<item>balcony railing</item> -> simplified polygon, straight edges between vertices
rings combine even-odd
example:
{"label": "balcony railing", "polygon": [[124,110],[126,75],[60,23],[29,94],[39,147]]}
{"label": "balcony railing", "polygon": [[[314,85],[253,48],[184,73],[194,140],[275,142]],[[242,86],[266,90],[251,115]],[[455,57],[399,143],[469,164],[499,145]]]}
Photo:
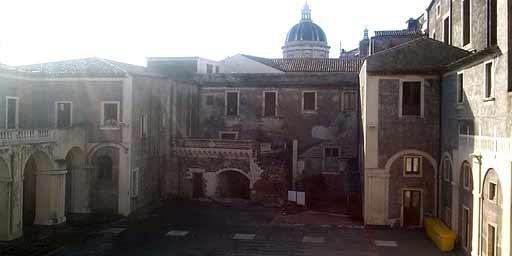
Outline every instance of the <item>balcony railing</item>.
{"label": "balcony railing", "polygon": [[55,129],[7,129],[5,130],[0,130],[0,144],[18,144],[34,142],[41,142],[50,141],[54,140],[55,134]]}
{"label": "balcony railing", "polygon": [[174,144],[178,147],[195,148],[209,148],[232,149],[241,149],[250,150],[254,149],[255,145],[253,141],[247,140],[231,140],[209,139],[199,139],[190,138],[186,139],[176,139]]}
{"label": "balcony railing", "polygon": [[512,138],[496,137],[485,136],[463,135],[459,135],[459,147],[466,150],[473,152],[482,152],[493,153],[508,154],[512,154]]}

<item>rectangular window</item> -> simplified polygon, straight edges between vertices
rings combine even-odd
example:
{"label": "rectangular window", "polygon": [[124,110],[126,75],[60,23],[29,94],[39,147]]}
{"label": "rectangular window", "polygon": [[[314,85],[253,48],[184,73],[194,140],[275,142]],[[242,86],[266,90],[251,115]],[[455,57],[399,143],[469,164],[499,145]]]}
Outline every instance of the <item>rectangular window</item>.
{"label": "rectangular window", "polygon": [[19,98],[17,97],[13,97],[7,96],[6,99],[6,121],[5,125],[6,129],[16,129],[18,128],[19,118]]}
{"label": "rectangular window", "polygon": [[404,157],[404,171],[405,175],[420,175],[421,173],[421,157],[413,156],[408,156]]}
{"label": "rectangular window", "polygon": [[450,44],[450,18],[448,17],[446,17],[443,22],[443,39],[444,43]]}
{"label": "rectangular window", "polygon": [[117,127],[119,124],[119,118],[120,112],[119,107],[120,103],[117,101],[104,101],[106,102],[102,102],[102,116],[101,125],[105,127]]}
{"label": "rectangular window", "polygon": [[304,92],[303,93],[302,97],[303,107],[303,111],[316,111],[316,92],[308,91]]}
{"label": "rectangular window", "polygon": [[148,127],[148,123],[147,116],[145,115],[141,115],[140,120],[140,137],[142,138],[146,138],[148,134],[147,133]]}
{"label": "rectangular window", "polygon": [[436,16],[439,17],[441,16],[441,5],[439,2],[436,6]]}
{"label": "rectangular window", "polygon": [[444,216],[444,222],[447,226],[451,226],[451,208],[446,206],[445,205]]}
{"label": "rectangular window", "polygon": [[238,132],[220,132],[219,134],[219,138],[223,140],[234,140],[238,139]]}
{"label": "rectangular window", "polygon": [[484,76],[485,82],[485,98],[491,98],[493,94],[492,95],[493,87],[493,78],[492,74],[493,64],[492,62],[489,62],[484,65],[485,72]]}
{"label": "rectangular window", "polygon": [[470,249],[471,243],[471,217],[470,213],[469,208],[464,207],[463,209],[462,224],[463,225],[462,228],[463,228],[462,233],[463,247],[467,249]]}
{"label": "rectangular window", "polygon": [[215,73],[220,73],[220,68],[221,67],[217,66],[215,68]]}
{"label": "rectangular window", "polygon": [[464,189],[469,190],[471,189],[471,169],[469,165],[470,164],[465,163],[463,166],[463,185]]}
{"label": "rectangular window", "polygon": [[490,201],[492,201],[496,202],[497,198],[497,184],[492,182],[489,182],[488,197]]}
{"label": "rectangular window", "polygon": [[497,0],[488,0],[488,42],[489,46],[492,46],[497,45],[497,30],[498,26],[497,21]]}
{"label": "rectangular window", "polygon": [[463,73],[459,73],[457,76],[457,103],[463,103],[464,101],[464,77]]}
{"label": "rectangular window", "polygon": [[206,98],[206,105],[210,106],[214,105],[214,96],[212,95],[207,95]]}
{"label": "rectangular window", "polygon": [[490,224],[488,224],[487,235],[487,256],[495,256],[496,254],[496,227]]}
{"label": "rectangular window", "polygon": [[422,116],[422,83],[419,81],[408,81],[402,83],[402,107],[401,116]]}
{"label": "rectangular window", "polygon": [[263,113],[264,117],[275,117],[277,114],[277,92],[264,92],[264,103],[263,107],[264,109]]}
{"label": "rectangular window", "polygon": [[471,0],[463,0],[462,5],[462,27],[463,25],[462,32],[463,46],[467,45],[470,43],[471,25]]}
{"label": "rectangular window", "polygon": [[353,111],[355,108],[355,93],[353,92],[344,92],[343,95],[343,110],[346,111]]}
{"label": "rectangular window", "polygon": [[135,169],[133,169],[131,175],[131,196],[133,197],[137,197],[139,193],[139,169],[137,168]]}
{"label": "rectangular window", "polygon": [[324,150],[324,154],[325,158],[339,158],[340,156],[340,148],[338,147],[325,147]]}
{"label": "rectangular window", "polygon": [[213,65],[211,64],[207,64],[206,66],[207,70],[207,74],[212,74],[213,72]]}
{"label": "rectangular window", "polygon": [[443,175],[444,181],[449,182],[451,181],[451,165],[449,160],[448,159],[444,159],[443,166]]}
{"label": "rectangular window", "polygon": [[229,116],[238,116],[239,114],[239,92],[226,92],[226,115]]}
{"label": "rectangular window", "polygon": [[68,101],[60,101],[55,103],[56,123],[56,128],[62,128],[71,127],[72,125],[72,103]]}

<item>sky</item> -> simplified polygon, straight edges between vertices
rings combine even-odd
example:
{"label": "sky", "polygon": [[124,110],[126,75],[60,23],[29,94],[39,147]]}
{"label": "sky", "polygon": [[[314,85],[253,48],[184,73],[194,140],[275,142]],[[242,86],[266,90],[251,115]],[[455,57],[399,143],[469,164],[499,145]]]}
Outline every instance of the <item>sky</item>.
{"label": "sky", "polygon": [[[240,53],[272,58],[282,57],[282,48],[288,30],[300,20],[304,0],[80,0],[0,0],[0,63],[11,65],[20,65],[89,57],[99,57],[145,66],[146,57],[173,57],[198,56],[214,60],[220,60]],[[371,36],[374,30],[404,29],[406,20],[412,17],[416,18],[423,14],[430,0],[308,0],[312,13],[312,20],[324,29],[330,47],[330,57],[339,57],[340,46],[348,50],[356,48],[363,35],[364,28],[368,27]]]}

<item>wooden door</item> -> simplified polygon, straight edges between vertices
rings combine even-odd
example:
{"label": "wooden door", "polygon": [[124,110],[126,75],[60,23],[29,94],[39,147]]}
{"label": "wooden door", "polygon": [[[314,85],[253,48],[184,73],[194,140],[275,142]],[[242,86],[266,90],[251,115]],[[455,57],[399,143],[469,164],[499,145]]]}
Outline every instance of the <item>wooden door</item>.
{"label": "wooden door", "polygon": [[201,173],[193,173],[193,198],[200,198],[204,197],[203,180],[203,174]]}
{"label": "wooden door", "polygon": [[421,225],[421,216],[422,196],[421,191],[417,190],[403,190],[403,223],[404,227],[408,227],[419,226]]}

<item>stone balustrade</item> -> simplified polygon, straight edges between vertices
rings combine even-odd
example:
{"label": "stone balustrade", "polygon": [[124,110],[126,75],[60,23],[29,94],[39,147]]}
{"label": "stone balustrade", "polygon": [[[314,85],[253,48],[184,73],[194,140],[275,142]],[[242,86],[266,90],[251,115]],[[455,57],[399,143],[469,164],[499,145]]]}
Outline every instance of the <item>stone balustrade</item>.
{"label": "stone balustrade", "polygon": [[465,151],[477,153],[481,152],[485,153],[512,154],[512,138],[496,137],[486,136],[464,135],[459,135],[459,148]]}
{"label": "stone balustrade", "polygon": [[2,129],[0,132],[0,145],[5,144],[18,144],[36,142],[47,142],[55,140],[55,129]]}

